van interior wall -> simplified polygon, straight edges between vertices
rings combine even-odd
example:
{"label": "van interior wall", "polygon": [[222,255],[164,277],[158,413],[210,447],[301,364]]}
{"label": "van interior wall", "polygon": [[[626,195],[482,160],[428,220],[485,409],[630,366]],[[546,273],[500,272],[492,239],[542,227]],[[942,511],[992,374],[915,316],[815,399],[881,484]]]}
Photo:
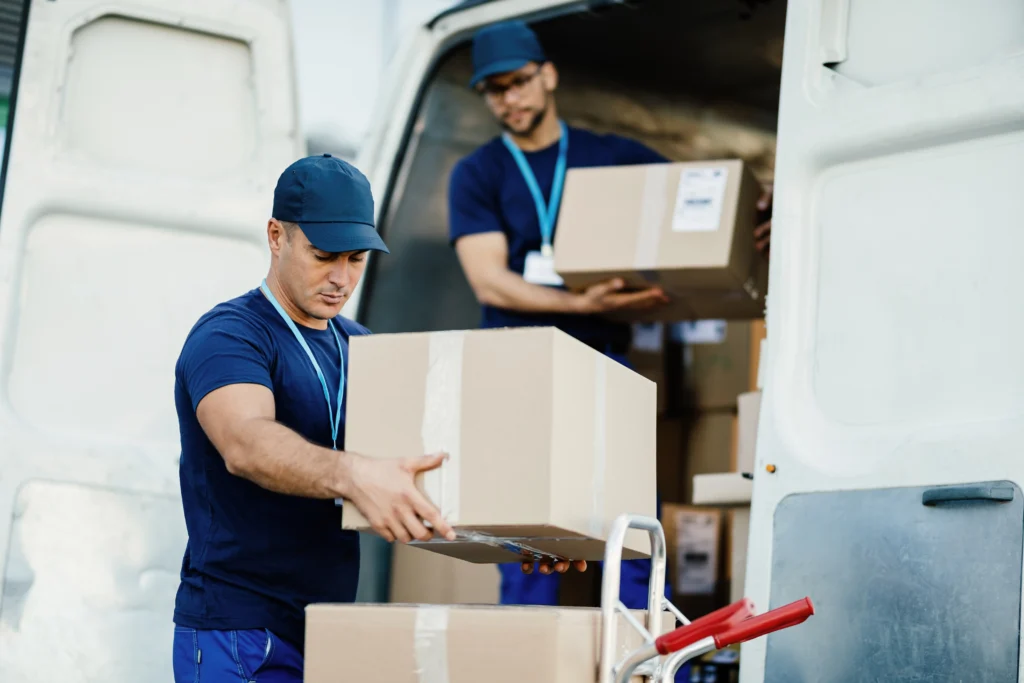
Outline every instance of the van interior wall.
{"label": "van interior wall", "polygon": [[[772,182],[785,3],[777,1],[682,2],[678,0],[647,0],[634,7],[618,5],[599,13],[572,14],[543,22],[535,26],[550,57],[560,70],[560,86],[555,96],[560,114],[572,125],[629,136],[678,161],[724,158],[744,158],[762,183]],[[392,255],[377,260],[367,288],[362,318],[375,333],[473,328],[479,324],[479,308],[448,241],[447,179],[458,160],[501,132],[482,99],[467,88],[471,70],[468,44],[463,43],[446,54],[427,88],[382,226]],[[745,14],[748,4],[757,10]]]}

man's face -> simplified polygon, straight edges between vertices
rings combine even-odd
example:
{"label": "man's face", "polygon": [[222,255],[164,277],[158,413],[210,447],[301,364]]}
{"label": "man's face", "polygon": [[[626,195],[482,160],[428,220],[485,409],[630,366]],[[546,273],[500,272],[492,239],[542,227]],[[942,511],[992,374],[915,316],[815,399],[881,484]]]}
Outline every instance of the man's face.
{"label": "man's face", "polygon": [[530,63],[515,71],[487,78],[479,87],[490,109],[504,128],[513,134],[525,136],[533,132],[541,122],[549,106],[551,97],[557,84],[557,73],[550,63],[542,64]]}
{"label": "man's face", "polygon": [[268,227],[268,234],[272,255],[277,259],[276,270],[280,284],[293,304],[306,316],[319,320],[326,320],[337,316],[360,280],[366,265],[366,251],[331,253],[315,249],[298,226],[287,227],[278,221],[272,219]]}

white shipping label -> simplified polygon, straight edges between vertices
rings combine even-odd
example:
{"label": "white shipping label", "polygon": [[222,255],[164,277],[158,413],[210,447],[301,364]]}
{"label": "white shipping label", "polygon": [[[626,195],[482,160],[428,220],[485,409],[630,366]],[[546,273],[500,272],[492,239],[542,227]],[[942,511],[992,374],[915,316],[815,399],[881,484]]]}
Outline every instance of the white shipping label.
{"label": "white shipping label", "polygon": [[633,348],[638,351],[654,353],[661,351],[663,343],[663,324],[659,322],[654,323],[635,323],[632,325],[633,333]]}
{"label": "white shipping label", "polygon": [[715,593],[718,571],[718,552],[719,528],[715,515],[694,511],[677,511],[676,516],[676,574],[675,591],[681,595],[706,595]]}
{"label": "white shipping label", "polygon": [[729,171],[724,167],[684,170],[681,175],[672,222],[672,232],[712,232],[717,230],[720,224],[725,190]]}
{"label": "white shipping label", "polygon": [[674,339],[688,345],[705,344],[720,344],[726,340],[727,320],[700,320],[678,323],[672,334]]}
{"label": "white shipping label", "polygon": [[549,286],[561,286],[563,282],[562,278],[558,275],[554,268],[554,262],[553,257],[547,256],[538,251],[528,252],[526,259],[523,274],[524,281],[534,284]]}

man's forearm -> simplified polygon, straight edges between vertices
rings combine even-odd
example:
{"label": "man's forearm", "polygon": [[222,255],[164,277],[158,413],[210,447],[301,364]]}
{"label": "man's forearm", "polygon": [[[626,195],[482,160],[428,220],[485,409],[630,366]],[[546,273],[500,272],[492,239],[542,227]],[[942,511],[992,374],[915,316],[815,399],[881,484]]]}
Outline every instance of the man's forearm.
{"label": "man's forearm", "polygon": [[501,308],[526,312],[543,312],[566,313],[578,312],[578,295],[560,289],[528,283],[518,274],[508,270],[493,273],[480,294],[483,303]]}
{"label": "man's forearm", "polygon": [[246,421],[241,434],[224,455],[229,472],[249,480],[266,489],[280,493],[312,498],[327,499],[344,497],[349,480],[349,455],[313,444],[278,422],[263,418]]}

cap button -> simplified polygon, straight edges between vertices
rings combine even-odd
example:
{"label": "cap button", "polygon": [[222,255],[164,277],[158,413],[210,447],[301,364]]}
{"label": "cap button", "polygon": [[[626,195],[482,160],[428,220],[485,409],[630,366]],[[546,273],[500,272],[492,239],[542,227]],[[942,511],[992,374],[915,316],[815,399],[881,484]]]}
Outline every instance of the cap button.
{"label": "cap button", "polygon": [[323,157],[328,158],[332,157],[332,154],[330,153],[325,153],[324,152]]}

